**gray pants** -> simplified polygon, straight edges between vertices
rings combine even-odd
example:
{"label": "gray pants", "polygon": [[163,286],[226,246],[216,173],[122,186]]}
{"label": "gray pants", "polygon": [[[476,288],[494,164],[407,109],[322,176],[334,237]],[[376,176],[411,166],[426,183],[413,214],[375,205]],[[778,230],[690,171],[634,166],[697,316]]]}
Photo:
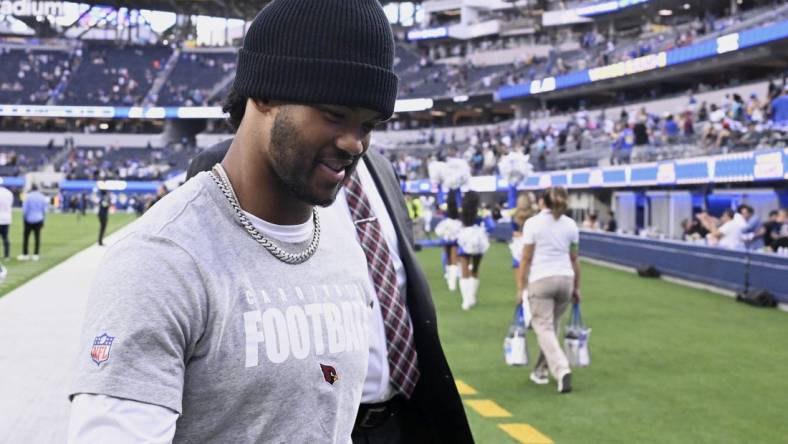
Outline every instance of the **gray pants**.
{"label": "gray pants", "polygon": [[535,373],[544,374],[547,369],[556,380],[570,370],[568,360],[562,348],[558,338],[558,328],[561,316],[566,312],[569,305],[573,289],[573,278],[566,276],[555,276],[541,279],[528,284],[528,297],[532,316],[531,325],[536,334],[541,352],[535,367]]}

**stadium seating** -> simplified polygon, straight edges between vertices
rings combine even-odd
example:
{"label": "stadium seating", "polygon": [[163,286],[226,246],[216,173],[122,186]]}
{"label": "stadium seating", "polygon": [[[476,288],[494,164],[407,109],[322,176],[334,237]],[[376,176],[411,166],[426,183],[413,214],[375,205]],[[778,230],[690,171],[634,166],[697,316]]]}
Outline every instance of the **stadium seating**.
{"label": "stadium seating", "polygon": [[82,56],[75,63],[76,69],[72,78],[57,103],[65,105],[111,105],[122,106],[141,105],[152,84],[157,73],[161,70],[171,53],[171,48],[164,46],[146,46],[136,45],[120,46],[104,43],[89,43],[81,52]]}
{"label": "stadium seating", "polygon": [[0,176],[18,176],[27,173],[41,170],[44,166],[50,162],[52,157],[59,151],[60,147],[50,146],[26,146],[0,145]]}
{"label": "stadium seating", "polygon": [[67,52],[55,50],[12,49],[0,47],[0,99],[0,103],[15,104],[45,104],[50,98],[59,84],[63,76],[69,72],[70,59]]}
{"label": "stadium seating", "polygon": [[202,106],[207,104],[213,88],[218,84],[229,74],[234,73],[237,56],[236,52],[182,52],[173,71],[169,76],[158,97],[157,105],[164,106]]}

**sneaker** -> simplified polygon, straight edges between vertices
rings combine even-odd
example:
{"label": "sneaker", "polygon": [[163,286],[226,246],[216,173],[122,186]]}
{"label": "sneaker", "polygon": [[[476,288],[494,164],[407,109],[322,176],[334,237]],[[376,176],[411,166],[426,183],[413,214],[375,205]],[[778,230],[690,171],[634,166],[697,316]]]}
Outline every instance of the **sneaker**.
{"label": "sneaker", "polygon": [[24,255],[21,255],[17,256],[17,260],[20,261],[28,261],[30,256],[22,254]]}
{"label": "sneaker", "polygon": [[542,374],[538,373],[534,371],[530,373],[530,380],[536,384],[539,385],[545,385],[549,383],[549,381],[548,377]]}
{"label": "sneaker", "polygon": [[568,393],[572,391],[571,382],[571,372],[567,372],[559,378],[557,385],[557,391],[560,393]]}
{"label": "sneaker", "polygon": [[39,261],[40,258],[39,255],[33,255],[32,258],[33,261]]}

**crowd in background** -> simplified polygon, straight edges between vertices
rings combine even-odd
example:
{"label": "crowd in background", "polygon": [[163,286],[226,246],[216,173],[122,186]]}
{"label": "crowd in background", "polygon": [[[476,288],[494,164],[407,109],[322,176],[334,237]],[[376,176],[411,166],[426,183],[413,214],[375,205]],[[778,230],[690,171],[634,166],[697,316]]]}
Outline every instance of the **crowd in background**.
{"label": "crowd in background", "polygon": [[682,238],[687,242],[701,243],[728,249],[760,249],[781,254],[788,255],[788,208],[769,211],[768,218],[764,221],[759,217],[751,206],[744,204],[738,206],[736,210],[726,209],[718,219],[705,212],[699,212],[693,218],[682,221],[683,234]]}
{"label": "crowd in background", "polygon": [[468,161],[474,175],[496,174],[499,157],[513,151],[528,154],[537,171],[549,169],[548,160],[561,154],[601,148],[600,157],[588,159],[593,163],[583,166],[595,166],[606,157],[610,164],[621,164],[655,159],[649,157],[650,152],[667,146],[694,147],[693,151],[675,151],[674,156],[723,153],[737,150],[746,151],[765,146],[772,147],[784,145],[788,137],[788,84],[771,81],[765,98],[752,93],[746,99],[737,94],[728,94],[718,103],[698,102],[692,93],[688,94],[685,104],[677,110],[659,115],[648,111],[644,105],[633,112],[624,109],[616,116],[602,110],[598,112],[580,111],[571,115],[561,124],[533,124],[526,119],[464,131],[442,132],[438,135],[434,130],[424,131],[421,140],[426,149],[395,153],[390,156],[395,168],[401,177],[409,180],[427,178],[429,162],[445,157],[448,150],[457,151],[458,155]]}

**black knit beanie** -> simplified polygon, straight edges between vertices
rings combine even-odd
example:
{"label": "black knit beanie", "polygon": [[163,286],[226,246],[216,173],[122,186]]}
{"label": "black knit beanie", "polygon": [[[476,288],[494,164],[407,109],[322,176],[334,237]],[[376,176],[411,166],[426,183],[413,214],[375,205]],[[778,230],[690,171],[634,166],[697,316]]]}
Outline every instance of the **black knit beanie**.
{"label": "black knit beanie", "polygon": [[392,115],[397,93],[398,79],[392,69],[394,56],[394,44],[392,32],[386,16],[378,0],[274,0],[259,13],[248,29],[239,56],[234,88],[237,93],[246,97],[307,103],[319,103],[367,108],[380,112],[387,118]]}

